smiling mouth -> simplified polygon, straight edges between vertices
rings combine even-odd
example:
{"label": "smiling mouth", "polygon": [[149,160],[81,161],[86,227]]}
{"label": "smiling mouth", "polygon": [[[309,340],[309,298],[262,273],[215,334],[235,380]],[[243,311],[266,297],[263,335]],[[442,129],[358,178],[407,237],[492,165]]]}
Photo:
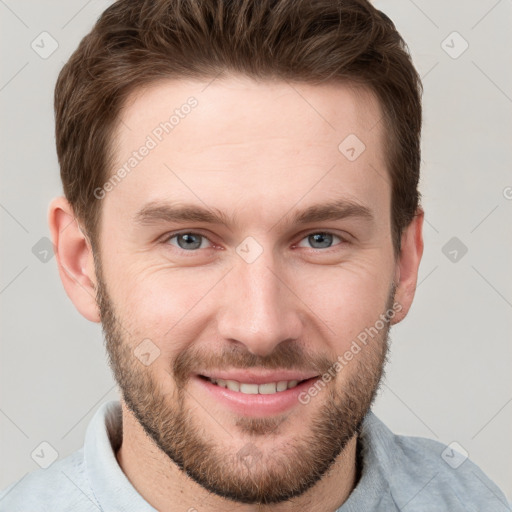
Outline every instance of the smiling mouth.
{"label": "smiling mouth", "polygon": [[246,383],[233,380],[229,380],[217,378],[212,378],[200,375],[202,379],[210,382],[220,387],[228,389],[235,392],[239,392],[245,394],[267,394],[265,395],[280,393],[293,388],[304,382],[316,379],[317,377],[301,380],[285,380],[273,382],[268,382],[259,384],[253,383]]}

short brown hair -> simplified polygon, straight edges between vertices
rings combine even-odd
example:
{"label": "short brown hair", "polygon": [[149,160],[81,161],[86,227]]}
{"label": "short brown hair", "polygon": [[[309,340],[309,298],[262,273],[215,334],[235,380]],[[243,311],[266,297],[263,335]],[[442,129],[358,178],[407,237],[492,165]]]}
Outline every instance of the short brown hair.
{"label": "short brown hair", "polygon": [[112,139],[121,108],[128,96],[138,88],[165,78],[187,78],[208,79],[231,73],[242,74],[255,79],[279,79],[312,84],[338,81],[364,85],[376,95],[382,108],[386,140],[385,159],[392,190],[391,225],[395,254],[399,253],[402,230],[412,221],[419,205],[420,142],[422,118],[421,103],[422,85],[405,43],[389,18],[365,0],[118,0],[105,11],[60,72],[55,91],[56,143],[64,191],[77,219],[81,221],[94,247],[100,224],[101,203],[93,192],[109,178],[113,163]]}

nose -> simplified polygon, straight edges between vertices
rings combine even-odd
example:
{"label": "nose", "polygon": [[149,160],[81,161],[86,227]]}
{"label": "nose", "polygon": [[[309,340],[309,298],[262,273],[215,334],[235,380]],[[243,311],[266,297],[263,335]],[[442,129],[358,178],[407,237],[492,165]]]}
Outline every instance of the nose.
{"label": "nose", "polygon": [[223,340],[241,343],[252,353],[259,356],[265,356],[271,354],[279,343],[300,338],[302,326],[300,310],[300,302],[294,294],[291,286],[286,281],[287,273],[277,266],[270,251],[266,251],[250,264],[241,259],[235,262],[235,268],[226,276],[222,292],[222,306],[219,310],[218,321],[219,334]]}

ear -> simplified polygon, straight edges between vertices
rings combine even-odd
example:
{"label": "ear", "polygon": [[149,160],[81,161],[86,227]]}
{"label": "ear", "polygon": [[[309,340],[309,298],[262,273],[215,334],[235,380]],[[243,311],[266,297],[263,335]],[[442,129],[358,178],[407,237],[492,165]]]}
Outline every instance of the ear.
{"label": "ear", "polygon": [[48,214],[48,220],[60,276],[66,292],[77,309],[84,317],[93,322],[100,322],[99,309],[96,302],[96,280],[93,255],[89,241],[81,230],[72,208],[68,201],[63,197],[58,197],[51,202]]}
{"label": "ear", "polygon": [[392,325],[398,323],[404,319],[410,308],[414,297],[417,284],[418,270],[424,248],[422,231],[424,216],[424,211],[419,207],[414,218],[406,228],[402,234],[400,253],[396,263],[395,278],[395,282],[397,285],[395,296],[395,301],[402,306],[402,309],[395,315],[391,321]]}

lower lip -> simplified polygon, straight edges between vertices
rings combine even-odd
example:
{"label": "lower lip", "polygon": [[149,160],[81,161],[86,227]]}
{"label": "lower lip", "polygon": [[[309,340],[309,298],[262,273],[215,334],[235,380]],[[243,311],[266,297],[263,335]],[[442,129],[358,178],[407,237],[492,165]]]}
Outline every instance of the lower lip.
{"label": "lower lip", "polygon": [[247,394],[230,390],[217,385],[208,380],[196,375],[192,380],[196,382],[207,394],[236,413],[252,417],[262,417],[275,415],[284,412],[300,403],[298,399],[300,393],[308,389],[318,377],[313,378],[303,381],[293,388],[271,394]]}

